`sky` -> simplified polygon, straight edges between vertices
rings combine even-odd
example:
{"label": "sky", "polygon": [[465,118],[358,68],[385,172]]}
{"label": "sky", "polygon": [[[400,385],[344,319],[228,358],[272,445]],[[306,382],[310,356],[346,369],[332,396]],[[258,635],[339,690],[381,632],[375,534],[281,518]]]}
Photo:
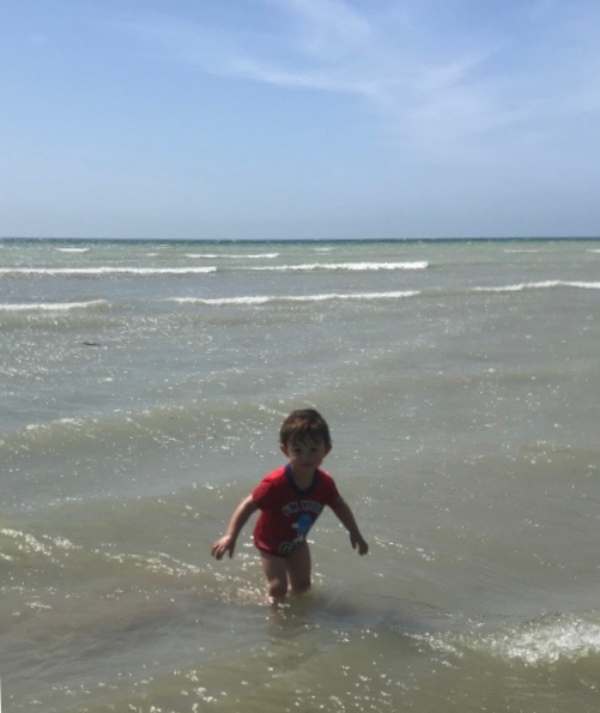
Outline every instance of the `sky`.
{"label": "sky", "polygon": [[3,0],[0,4],[0,236],[213,239],[336,239],[437,237],[600,236],[600,2],[594,0],[164,0]]}

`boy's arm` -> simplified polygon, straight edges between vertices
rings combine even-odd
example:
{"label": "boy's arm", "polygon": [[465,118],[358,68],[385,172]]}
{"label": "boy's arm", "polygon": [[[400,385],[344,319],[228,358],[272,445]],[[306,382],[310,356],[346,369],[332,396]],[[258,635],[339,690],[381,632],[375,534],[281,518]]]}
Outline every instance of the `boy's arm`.
{"label": "boy's arm", "polygon": [[258,508],[251,495],[241,501],[233,513],[229,522],[226,533],[220,538],[214,542],[211,549],[211,553],[216,559],[220,560],[226,552],[229,552],[229,557],[233,557],[236,541],[239,533],[249,518]]}
{"label": "boy's arm", "polygon": [[361,534],[351,509],[342,497],[338,496],[331,507],[338,518],[349,532],[351,544],[354,550],[358,545],[358,551],[361,556],[368,552],[368,545]]}

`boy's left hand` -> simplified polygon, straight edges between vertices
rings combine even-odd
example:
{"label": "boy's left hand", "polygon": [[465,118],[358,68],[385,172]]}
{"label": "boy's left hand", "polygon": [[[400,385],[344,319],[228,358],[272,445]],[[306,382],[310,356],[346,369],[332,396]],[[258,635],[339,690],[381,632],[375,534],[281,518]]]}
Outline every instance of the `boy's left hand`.
{"label": "boy's left hand", "polygon": [[360,533],[350,533],[350,539],[352,548],[356,549],[358,545],[358,552],[361,556],[368,553],[368,545]]}

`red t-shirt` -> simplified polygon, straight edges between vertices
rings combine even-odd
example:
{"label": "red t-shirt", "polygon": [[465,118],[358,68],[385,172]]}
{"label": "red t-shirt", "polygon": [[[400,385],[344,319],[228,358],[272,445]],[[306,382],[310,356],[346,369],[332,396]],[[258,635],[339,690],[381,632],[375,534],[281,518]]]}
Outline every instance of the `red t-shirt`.
{"label": "red t-shirt", "polygon": [[325,505],[332,506],[339,495],[334,480],[325,471],[318,469],[315,473],[312,484],[306,489],[300,490],[293,479],[290,466],[286,465],[278,468],[265,476],[259,484],[252,492],[252,498],[261,511],[254,530],[254,541],[257,548],[271,554],[282,556],[286,556],[299,544],[305,541],[308,532],[320,514]]}

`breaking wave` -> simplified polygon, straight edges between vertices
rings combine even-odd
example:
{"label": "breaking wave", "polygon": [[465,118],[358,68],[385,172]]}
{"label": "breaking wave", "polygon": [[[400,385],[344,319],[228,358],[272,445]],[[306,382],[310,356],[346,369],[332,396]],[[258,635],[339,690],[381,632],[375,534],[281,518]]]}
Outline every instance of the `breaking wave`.
{"label": "breaking wave", "polygon": [[66,302],[54,303],[50,302],[36,303],[0,303],[0,311],[5,312],[24,312],[47,311],[68,311],[74,309],[81,309],[109,305],[108,301],[100,299],[81,302]]}
{"label": "breaking wave", "polygon": [[191,267],[169,267],[161,268],[139,267],[105,267],[90,268],[52,268],[48,267],[40,268],[0,268],[0,276],[52,276],[75,277],[97,277],[109,275],[125,275],[140,276],[175,275],[206,274],[216,272],[217,268],[213,266]]}
{"label": "breaking wave", "polygon": [[411,638],[423,642],[436,651],[461,658],[468,654],[485,654],[510,662],[515,662],[531,666],[547,666],[563,661],[572,663],[585,658],[600,655],[600,623],[583,619],[574,615],[556,614],[543,616],[536,620],[488,634],[429,633],[425,634],[412,634]]}
{"label": "breaking wave", "polygon": [[493,293],[512,292],[517,292],[529,289],[541,289],[559,287],[571,287],[585,289],[600,289],[600,282],[575,281],[553,280],[513,284],[512,285],[498,286],[472,287],[473,291],[478,292],[489,292]]}
{"label": "breaking wave", "polygon": [[280,253],[276,252],[269,253],[243,254],[229,254],[207,253],[187,253],[186,257],[192,258],[215,259],[274,259],[278,257]]}
{"label": "breaking wave", "polygon": [[367,271],[390,270],[422,270],[429,267],[428,261],[413,261],[411,262],[354,262],[332,263],[318,263],[266,266],[249,267],[248,270],[263,271],[342,271]]}
{"label": "breaking wave", "polygon": [[419,295],[420,291],[391,291],[387,292],[347,293],[329,293],[299,296],[295,295],[266,295],[214,298],[199,298],[191,297],[169,298],[165,301],[176,302],[180,304],[202,304],[214,306],[253,305],[260,305],[275,302],[320,302],[334,300],[366,300],[397,299]]}

